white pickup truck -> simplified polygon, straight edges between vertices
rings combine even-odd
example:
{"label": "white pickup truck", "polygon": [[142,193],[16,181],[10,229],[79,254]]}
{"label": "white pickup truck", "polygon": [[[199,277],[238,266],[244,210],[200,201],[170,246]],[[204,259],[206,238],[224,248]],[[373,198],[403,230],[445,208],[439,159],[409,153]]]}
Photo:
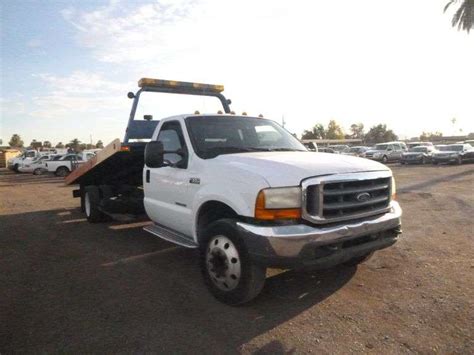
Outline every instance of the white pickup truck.
{"label": "white pickup truck", "polygon": [[64,177],[68,175],[74,169],[93,157],[96,154],[92,152],[83,152],[78,154],[75,153],[63,155],[60,159],[56,160],[51,160],[44,163],[44,166],[47,171],[53,173],[57,176]]}
{"label": "white pickup truck", "polygon": [[7,167],[12,170],[19,173],[19,169],[22,165],[27,164],[41,157],[42,155],[41,153],[35,150],[26,150],[21,154],[8,160],[7,163]]}
{"label": "white pickup truck", "polygon": [[[263,287],[267,268],[316,269],[332,267],[342,264],[357,264],[367,259],[374,251],[388,247],[396,242],[401,232],[401,209],[396,200],[395,183],[390,169],[377,162],[350,156],[309,152],[297,139],[272,120],[227,114],[186,114],[166,118],[159,121],[133,120],[141,91],[147,91],[214,96],[221,100],[225,112],[229,112],[229,101],[222,96],[220,86],[149,79],[139,81],[140,91],[128,95],[135,99],[124,143],[114,141],[88,163],[71,174],[65,182],[81,186],[73,195],[81,198],[81,206],[90,222],[98,222],[122,214],[138,213],[144,209],[153,223],[144,229],[159,237],[185,247],[198,249],[204,281],[213,295],[221,301],[232,305],[244,303],[256,297]],[[150,138],[149,144],[129,142],[133,138]]]}

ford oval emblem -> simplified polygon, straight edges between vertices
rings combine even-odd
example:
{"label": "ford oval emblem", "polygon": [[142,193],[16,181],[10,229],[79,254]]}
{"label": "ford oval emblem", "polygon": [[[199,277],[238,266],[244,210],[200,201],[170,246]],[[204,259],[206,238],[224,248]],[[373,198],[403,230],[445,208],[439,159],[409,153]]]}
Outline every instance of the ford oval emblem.
{"label": "ford oval emblem", "polygon": [[359,202],[364,202],[368,201],[371,197],[370,193],[366,192],[364,192],[356,195],[356,200]]}

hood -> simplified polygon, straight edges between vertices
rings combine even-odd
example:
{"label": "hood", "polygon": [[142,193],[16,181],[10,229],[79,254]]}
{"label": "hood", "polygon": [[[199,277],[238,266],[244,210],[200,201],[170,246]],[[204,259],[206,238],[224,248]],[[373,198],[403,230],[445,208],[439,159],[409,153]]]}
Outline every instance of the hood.
{"label": "hood", "polygon": [[362,158],[345,155],[326,153],[304,152],[257,152],[255,153],[242,153],[221,155],[215,158],[216,163],[220,163],[257,174],[263,177],[272,187],[289,186],[295,186],[300,184],[303,179],[316,176],[336,174],[351,173],[373,171],[386,171],[391,170],[384,165],[377,162]]}
{"label": "hood", "polygon": [[403,155],[406,156],[414,156],[426,154],[423,152],[404,152]]}
{"label": "hood", "polygon": [[461,153],[458,151],[440,151],[435,153],[433,154],[435,155],[441,155],[456,154]]}

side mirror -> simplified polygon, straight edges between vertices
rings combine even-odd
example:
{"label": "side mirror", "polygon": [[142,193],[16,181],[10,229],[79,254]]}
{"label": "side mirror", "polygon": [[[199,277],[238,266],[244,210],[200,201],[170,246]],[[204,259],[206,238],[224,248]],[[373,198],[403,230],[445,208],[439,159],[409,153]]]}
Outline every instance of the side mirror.
{"label": "side mirror", "polygon": [[151,168],[157,168],[163,166],[164,160],[164,150],[163,143],[158,141],[151,141],[146,145],[145,152],[145,165]]}
{"label": "side mirror", "polygon": [[149,121],[153,120],[153,115],[144,115],[144,120]]}

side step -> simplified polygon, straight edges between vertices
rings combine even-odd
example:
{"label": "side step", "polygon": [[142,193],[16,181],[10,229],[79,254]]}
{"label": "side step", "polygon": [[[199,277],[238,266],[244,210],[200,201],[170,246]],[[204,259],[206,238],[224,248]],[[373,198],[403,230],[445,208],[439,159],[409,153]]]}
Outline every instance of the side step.
{"label": "side step", "polygon": [[178,232],[169,229],[159,225],[156,224],[148,226],[142,228],[146,231],[165,240],[179,245],[188,248],[196,248],[199,246],[195,242],[186,236]]}

